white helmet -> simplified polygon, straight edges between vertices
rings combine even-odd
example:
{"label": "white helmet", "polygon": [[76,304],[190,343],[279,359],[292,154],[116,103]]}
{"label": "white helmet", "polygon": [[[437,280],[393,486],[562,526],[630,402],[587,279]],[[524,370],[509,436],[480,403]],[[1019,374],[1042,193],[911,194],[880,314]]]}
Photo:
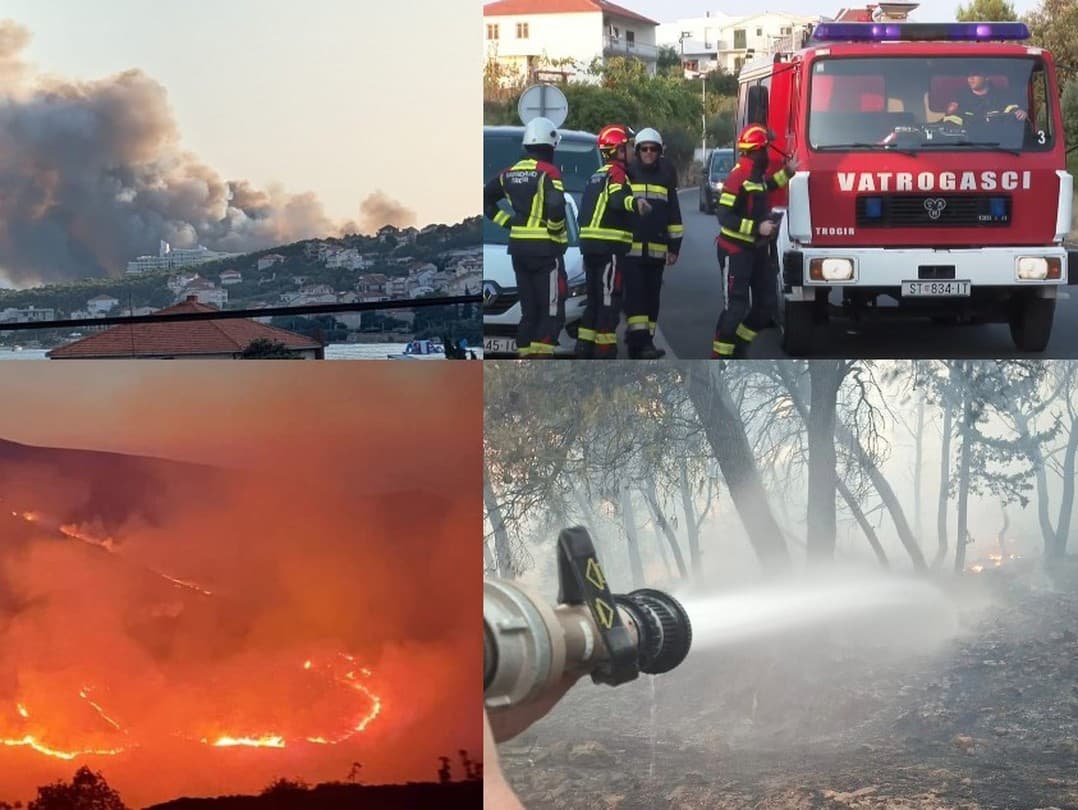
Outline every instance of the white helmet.
{"label": "white helmet", "polygon": [[522,141],[522,146],[547,145],[556,147],[560,141],[560,137],[555,126],[552,121],[544,117],[537,117],[528,122],[525,128]]}
{"label": "white helmet", "polygon": [[661,135],[656,129],[648,127],[636,134],[635,139],[635,144],[638,145],[644,143],[655,143],[662,149],[663,143]]}

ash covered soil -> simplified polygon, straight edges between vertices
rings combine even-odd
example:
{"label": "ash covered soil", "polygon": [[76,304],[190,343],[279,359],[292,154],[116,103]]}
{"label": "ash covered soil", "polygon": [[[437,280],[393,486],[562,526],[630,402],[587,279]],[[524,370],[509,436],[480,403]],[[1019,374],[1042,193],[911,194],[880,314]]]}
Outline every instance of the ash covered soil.
{"label": "ash covered soil", "polygon": [[941,585],[954,605],[949,619],[907,615],[883,632],[866,631],[866,627],[814,627],[712,649],[695,648],[678,670],[613,688],[581,681],[549,716],[500,748],[507,776],[528,808],[571,808],[635,810],[875,808],[922,810],[1002,808],[1078,810],[1078,560],[1070,559],[1049,576],[1034,570],[994,570]]}

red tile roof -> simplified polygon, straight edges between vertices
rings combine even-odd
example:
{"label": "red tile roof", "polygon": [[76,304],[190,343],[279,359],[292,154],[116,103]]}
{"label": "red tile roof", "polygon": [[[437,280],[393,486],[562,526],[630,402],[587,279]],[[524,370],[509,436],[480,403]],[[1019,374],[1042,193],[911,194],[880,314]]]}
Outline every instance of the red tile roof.
{"label": "red tile roof", "polygon": [[872,12],[877,7],[874,3],[865,7],[859,8],[848,8],[841,9],[839,13],[835,18],[836,21],[859,22],[872,22]]}
{"label": "red tile roof", "polygon": [[501,16],[555,13],[596,12],[601,11],[610,14],[654,25],[659,23],[629,9],[606,0],[498,0],[484,5],[484,16]]}
{"label": "red tile roof", "polygon": [[[53,359],[183,356],[239,354],[256,339],[262,338],[283,343],[290,350],[316,350],[324,348],[321,343],[302,335],[246,319],[235,318],[215,321],[186,321],[167,323],[147,323],[119,325],[50,351],[47,356]],[[200,303],[192,296],[183,302],[162,310],[158,314],[220,311],[215,307]]]}

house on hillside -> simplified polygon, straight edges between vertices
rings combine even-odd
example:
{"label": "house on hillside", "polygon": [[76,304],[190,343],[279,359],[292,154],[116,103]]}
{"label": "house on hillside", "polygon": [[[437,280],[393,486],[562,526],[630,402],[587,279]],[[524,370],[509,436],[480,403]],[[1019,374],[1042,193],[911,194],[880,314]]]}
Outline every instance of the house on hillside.
{"label": "house on hillside", "polygon": [[87,310],[91,315],[91,317],[105,316],[116,306],[120,303],[119,300],[111,296],[102,294],[90,299],[87,303]]}
{"label": "house on hillside", "polygon": [[[305,359],[324,359],[324,344],[302,335],[262,324],[250,319],[231,318],[226,319],[118,325],[52,350],[46,354],[51,359],[59,360],[84,359],[240,359],[245,349],[258,339],[279,342]],[[217,312],[218,308],[201,303],[192,295],[181,303],[159,311],[161,315],[172,314]]]}
{"label": "house on hillside", "polygon": [[270,254],[259,258],[257,265],[258,272],[264,271],[277,264],[285,261],[285,257],[279,254]]}
{"label": "house on hillside", "polygon": [[242,282],[243,278],[241,273],[233,269],[224,271],[220,275],[220,283],[225,286],[237,284]]}
{"label": "house on hillside", "polygon": [[182,298],[187,299],[193,297],[201,303],[221,308],[228,302],[228,290],[218,287],[208,279],[200,278],[190,283],[180,294]]}
{"label": "house on hillside", "polygon": [[625,57],[642,61],[650,75],[656,72],[658,53],[656,42],[657,22],[624,6],[605,0],[498,0],[484,5],[483,18],[487,60],[495,62],[505,73],[507,84],[522,80],[528,83],[541,79],[592,79],[583,73],[595,58]]}
{"label": "house on hillside", "polygon": [[764,11],[752,14],[736,16],[709,12],[704,17],[684,18],[658,26],[658,41],[660,45],[672,46],[680,56],[686,75],[691,76],[719,70],[736,75],[744,63],[765,55],[801,46],[811,29],[819,20],[820,16],[808,16],[779,12]]}

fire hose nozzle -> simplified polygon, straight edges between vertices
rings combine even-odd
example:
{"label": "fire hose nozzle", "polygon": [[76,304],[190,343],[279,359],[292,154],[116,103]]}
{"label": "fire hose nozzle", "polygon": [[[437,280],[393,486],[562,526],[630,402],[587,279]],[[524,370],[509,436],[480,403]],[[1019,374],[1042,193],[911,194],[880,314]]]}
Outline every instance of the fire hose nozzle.
{"label": "fire hose nozzle", "polygon": [[564,530],[559,537],[559,596],[554,606],[523,584],[493,578],[484,582],[484,699],[489,711],[533,701],[561,680],[566,673],[589,673],[594,682],[616,685],[636,679],[640,673],[659,674],[669,671],[685,660],[691,645],[691,623],[681,603],[662,591],[643,588],[626,594],[611,594],[586,528],[577,527]]}

